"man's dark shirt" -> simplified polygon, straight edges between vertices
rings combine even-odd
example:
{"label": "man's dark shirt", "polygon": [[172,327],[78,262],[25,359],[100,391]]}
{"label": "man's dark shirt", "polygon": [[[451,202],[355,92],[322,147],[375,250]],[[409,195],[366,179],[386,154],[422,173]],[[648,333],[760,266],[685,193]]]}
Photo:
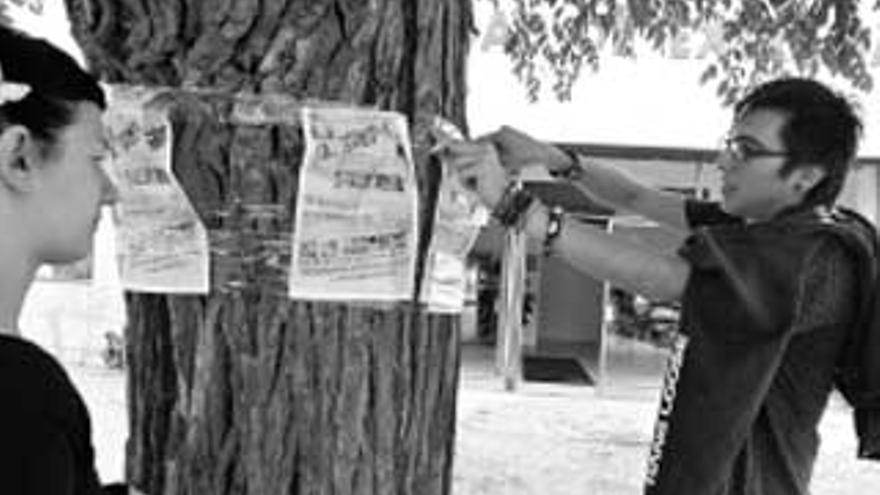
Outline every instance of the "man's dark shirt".
{"label": "man's dark shirt", "polygon": [[15,337],[0,335],[0,462],[0,492],[4,495],[97,495],[102,493],[95,470],[89,418],[85,405],[59,363],[36,345]]}
{"label": "man's dark shirt", "polygon": [[681,341],[676,347],[666,379],[648,471],[647,494],[732,495],[806,495],[818,445],[817,427],[831,392],[836,361],[855,310],[853,303],[857,277],[853,258],[838,239],[824,231],[782,224],[782,219],[751,226],[723,213],[715,204],[694,202],[687,204],[688,219],[695,232],[679,252],[692,268],[682,301]]}

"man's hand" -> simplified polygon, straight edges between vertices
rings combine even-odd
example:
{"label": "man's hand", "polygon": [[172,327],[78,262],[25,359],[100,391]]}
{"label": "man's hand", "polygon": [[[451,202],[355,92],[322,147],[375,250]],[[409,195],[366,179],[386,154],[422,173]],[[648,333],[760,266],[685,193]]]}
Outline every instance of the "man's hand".
{"label": "man's hand", "polygon": [[477,141],[490,142],[495,146],[503,166],[512,172],[517,172],[525,167],[536,166],[544,166],[550,171],[565,169],[571,166],[571,160],[569,156],[557,147],[534,138],[512,127],[504,126],[495,132],[481,137]]}
{"label": "man's hand", "polygon": [[501,198],[507,185],[509,178],[507,171],[502,166],[497,151],[492,143],[485,141],[453,141],[438,147],[434,152],[459,178],[465,188],[476,193],[482,202],[490,209],[494,208]]}

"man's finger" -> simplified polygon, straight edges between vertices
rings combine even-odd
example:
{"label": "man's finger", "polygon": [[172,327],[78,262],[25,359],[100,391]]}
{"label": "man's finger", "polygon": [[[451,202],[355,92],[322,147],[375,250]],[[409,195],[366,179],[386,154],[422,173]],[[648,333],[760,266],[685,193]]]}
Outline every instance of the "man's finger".
{"label": "man's finger", "polygon": [[503,142],[504,135],[509,128],[505,126],[489,133],[480,136],[475,140],[496,146]]}
{"label": "man's finger", "polygon": [[478,166],[484,166],[499,160],[490,152],[486,152],[482,150],[474,153],[446,153],[437,156],[453,169],[466,169]]}
{"label": "man's finger", "polygon": [[455,174],[461,179],[469,178],[474,177],[478,177],[482,175],[482,172],[480,168],[476,166],[473,166],[462,169],[455,170]]}
{"label": "man's finger", "polygon": [[485,165],[485,160],[480,158],[468,157],[463,157],[457,159],[447,160],[446,162],[450,168],[460,173],[471,170],[476,170]]}
{"label": "man's finger", "polygon": [[477,137],[472,141],[476,142],[486,144],[495,146],[494,145],[495,138],[499,132],[495,131]]}
{"label": "man's finger", "polygon": [[450,141],[436,146],[430,151],[443,157],[456,157],[466,155],[484,155],[490,152],[489,144],[476,141]]}
{"label": "man's finger", "polygon": [[457,171],[456,175],[461,184],[467,189],[476,190],[479,184],[482,174],[478,167],[472,167],[467,169]]}

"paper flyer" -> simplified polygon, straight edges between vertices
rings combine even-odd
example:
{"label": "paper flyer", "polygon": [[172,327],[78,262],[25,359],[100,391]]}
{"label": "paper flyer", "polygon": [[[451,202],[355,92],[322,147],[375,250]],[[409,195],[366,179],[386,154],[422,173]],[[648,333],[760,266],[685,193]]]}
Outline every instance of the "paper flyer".
{"label": "paper flyer", "polygon": [[488,212],[470,192],[464,189],[457,177],[443,164],[443,174],[438,194],[434,224],[432,235],[428,250],[421,301],[428,306],[429,311],[445,313],[460,313],[464,307],[467,283],[467,257],[482,227],[488,222],[489,216]]}
{"label": "paper flyer", "polygon": [[[429,245],[420,301],[427,305],[429,312],[446,313],[459,313],[464,310],[468,281],[466,259],[481,229],[489,220],[489,213],[474,194],[463,187],[460,181],[450,168],[441,163],[443,169],[438,194],[432,235]],[[435,118],[432,126],[436,141],[441,145],[447,141],[465,139],[460,131],[451,123],[441,118]]]}
{"label": "paper flyer", "polygon": [[289,279],[289,296],[293,299],[383,301],[410,299],[413,290],[417,243],[417,186],[409,136],[405,118],[398,113],[361,109],[325,108],[306,108],[302,112],[305,153],[300,173],[295,222],[292,238],[292,258]]}
{"label": "paper flyer", "polygon": [[124,289],[140,292],[204,294],[209,290],[209,252],[208,235],[195,210],[174,176],[171,166],[172,129],[165,113],[144,109],[139,102],[122,99],[114,100],[105,116],[105,122],[111,154],[107,169],[119,191],[119,201],[116,206],[117,236],[120,264],[120,281]]}

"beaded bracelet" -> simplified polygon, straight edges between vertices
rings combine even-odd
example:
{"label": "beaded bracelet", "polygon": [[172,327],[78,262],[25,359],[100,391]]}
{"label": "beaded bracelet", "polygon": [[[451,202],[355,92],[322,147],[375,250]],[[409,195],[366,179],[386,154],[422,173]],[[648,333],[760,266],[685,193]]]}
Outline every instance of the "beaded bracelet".
{"label": "beaded bracelet", "polygon": [[510,227],[518,223],[521,218],[531,205],[535,199],[534,195],[524,190],[517,183],[511,183],[506,188],[501,198],[492,211],[492,216],[498,220],[500,224],[506,227]]}
{"label": "beaded bracelet", "polygon": [[547,257],[553,254],[553,245],[560,235],[562,231],[564,219],[565,219],[564,210],[559,206],[553,206],[548,212],[547,224],[544,239],[542,244],[542,248],[544,256]]}

